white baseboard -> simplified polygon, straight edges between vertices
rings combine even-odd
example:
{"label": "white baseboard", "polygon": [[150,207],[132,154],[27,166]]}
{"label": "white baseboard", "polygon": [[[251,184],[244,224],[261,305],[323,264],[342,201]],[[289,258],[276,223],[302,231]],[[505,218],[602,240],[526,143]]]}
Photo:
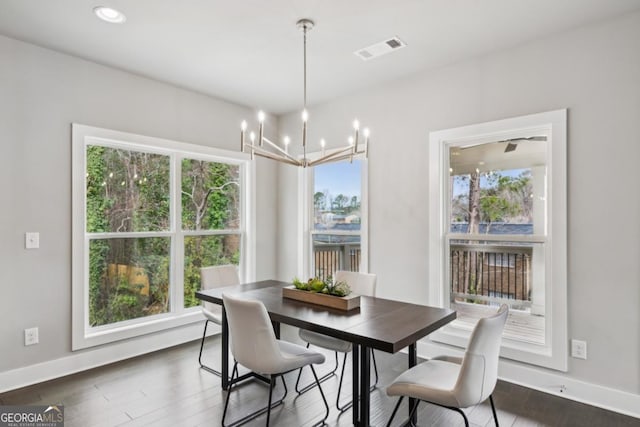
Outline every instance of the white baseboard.
{"label": "white baseboard", "polygon": [[[203,330],[203,321],[193,324],[135,338],[104,345],[97,347],[76,352],[68,356],[0,373],[0,393],[20,388],[94,368],[195,340],[201,339]],[[211,325],[215,327],[209,327],[207,335],[219,334],[220,328],[215,325]],[[194,365],[197,364],[197,354],[194,354]]]}
{"label": "white baseboard", "polygon": [[[499,366],[499,378],[504,381],[594,406],[633,417],[640,418],[640,395],[574,379],[547,369],[528,366],[517,362],[501,359]],[[426,340],[418,342],[417,350],[420,357],[429,358],[440,355],[462,356],[463,352],[458,349]]]}

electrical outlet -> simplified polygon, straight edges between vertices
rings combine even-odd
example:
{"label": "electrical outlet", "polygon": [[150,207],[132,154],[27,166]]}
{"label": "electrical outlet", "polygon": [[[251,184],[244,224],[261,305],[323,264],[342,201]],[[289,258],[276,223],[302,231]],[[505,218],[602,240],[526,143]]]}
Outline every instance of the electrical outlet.
{"label": "electrical outlet", "polygon": [[571,357],[581,359],[587,360],[587,343],[586,341],[571,339]]}
{"label": "electrical outlet", "polygon": [[24,334],[25,346],[34,345],[34,344],[38,344],[39,340],[39,335],[37,326],[33,328],[25,329]]}
{"label": "electrical outlet", "polygon": [[35,249],[39,248],[39,233],[37,232],[26,232],[25,235],[25,248],[28,249]]}

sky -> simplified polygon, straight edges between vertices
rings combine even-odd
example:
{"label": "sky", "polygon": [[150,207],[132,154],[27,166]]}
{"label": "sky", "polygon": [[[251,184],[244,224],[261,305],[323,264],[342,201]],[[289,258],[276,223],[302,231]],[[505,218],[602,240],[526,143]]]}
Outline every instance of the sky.
{"label": "sky", "polygon": [[[333,197],[340,194],[350,197],[355,195],[361,198],[361,161],[355,159],[352,163],[345,161],[316,166],[314,176],[314,193],[319,191],[323,192],[328,188]],[[454,181],[454,197],[460,194],[468,192],[468,186]],[[526,169],[497,170],[501,175],[515,177],[521,173]],[[481,178],[481,185],[486,187],[486,178]]]}
{"label": "sky", "polygon": [[332,196],[342,194],[349,197],[356,196],[361,199],[361,169],[362,165],[360,160],[354,160],[352,164],[347,161],[325,164],[326,165],[315,166],[314,177],[314,193],[319,191],[324,193],[324,190],[329,189]]}

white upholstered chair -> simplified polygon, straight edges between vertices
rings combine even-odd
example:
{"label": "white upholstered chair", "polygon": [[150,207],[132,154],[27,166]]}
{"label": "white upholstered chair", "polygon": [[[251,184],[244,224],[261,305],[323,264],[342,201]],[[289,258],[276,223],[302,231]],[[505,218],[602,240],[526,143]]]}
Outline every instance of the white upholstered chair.
{"label": "white upholstered chair", "polygon": [[[218,266],[203,267],[200,271],[201,277],[201,289],[204,290],[220,287],[236,285],[240,284],[240,279],[236,265],[222,265]],[[202,306],[202,312],[205,317],[205,322],[198,362],[199,360],[200,367],[218,376],[222,376],[220,372],[202,363],[202,354],[206,336],[207,328],[209,321],[220,326],[222,322],[222,309],[220,305],[204,302]]]}
{"label": "white upholstered chair", "polygon": [[[327,336],[316,332],[300,329],[299,334],[300,338],[307,343],[308,348],[309,344],[330,350],[335,352],[336,363],[334,369],[322,377],[321,382],[334,375],[338,367],[338,353],[344,353],[342,369],[339,381],[339,386],[336,401],[336,406],[341,412],[349,408],[352,402],[347,402],[341,406],[340,401],[340,397],[347,355],[352,349],[352,343],[336,338]],[[343,281],[347,283],[354,294],[369,296],[375,296],[376,284],[376,274],[371,274],[347,271],[336,271],[334,277],[334,282]],[[300,395],[316,385],[313,383],[303,388],[299,388],[300,372],[296,384],[296,390]],[[371,350],[375,375],[375,381],[373,387],[377,386],[378,378],[377,367],[373,350]]]}
{"label": "white upholstered chair", "polygon": [[[225,426],[225,419],[231,393],[238,375],[238,363],[256,373],[270,376],[269,397],[267,407],[245,416],[241,419],[232,423],[232,425],[239,425],[249,421],[266,412],[267,414],[266,425],[269,425],[271,408],[281,404],[286,394],[286,387],[283,374],[306,366],[310,367],[325,405],[325,416],[317,425],[323,425],[329,414],[329,407],[312,364],[324,363],[325,355],[310,350],[302,346],[277,339],[267,311],[262,302],[242,299],[223,293],[223,298],[231,339],[231,349],[234,359],[234,365],[231,380],[231,385],[227,393],[221,425]],[[285,390],[284,395],[276,402],[272,404],[272,397],[277,377],[281,377]]]}
{"label": "white upholstered chair", "polygon": [[459,412],[464,418],[465,426],[469,426],[468,419],[461,409],[476,405],[489,398],[496,426],[499,425],[492,396],[497,380],[498,363],[502,334],[508,314],[508,306],[503,304],[495,315],[480,319],[472,332],[469,343],[463,358],[443,356],[434,358],[410,368],[399,376],[387,389],[388,396],[401,396],[386,427],[389,427],[404,397],[419,399],[413,409],[414,413],[420,401],[424,401]]}

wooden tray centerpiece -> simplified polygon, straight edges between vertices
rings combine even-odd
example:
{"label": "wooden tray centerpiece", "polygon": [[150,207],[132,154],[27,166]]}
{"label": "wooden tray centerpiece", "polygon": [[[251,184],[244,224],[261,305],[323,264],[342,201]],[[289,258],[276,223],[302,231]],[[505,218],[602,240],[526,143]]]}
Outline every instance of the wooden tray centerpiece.
{"label": "wooden tray centerpiece", "polygon": [[296,278],[293,281],[293,286],[283,287],[283,297],[300,301],[333,308],[346,311],[352,310],[360,307],[360,295],[352,294],[350,288],[346,282],[338,282],[334,283],[331,279],[324,281],[316,278],[303,282]]}

